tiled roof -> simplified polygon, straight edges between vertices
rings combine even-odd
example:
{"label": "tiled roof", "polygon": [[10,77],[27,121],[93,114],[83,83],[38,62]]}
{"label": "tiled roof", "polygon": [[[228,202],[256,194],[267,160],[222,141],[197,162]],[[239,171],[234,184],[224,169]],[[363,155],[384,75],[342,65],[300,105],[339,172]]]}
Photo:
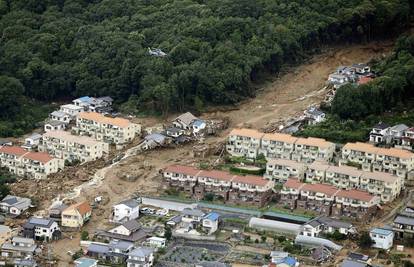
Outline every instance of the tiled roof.
{"label": "tiled roof", "polygon": [[186,175],[195,176],[202,171],[200,170],[190,166],[178,165],[170,165],[164,169],[164,172],[168,172],[186,174]]}
{"label": "tiled roof", "polygon": [[414,157],[414,154],[408,150],[395,148],[387,148],[389,149],[383,148],[379,148],[378,153],[379,155],[383,155],[392,157],[408,159]]}
{"label": "tiled roof", "polygon": [[358,190],[341,190],[335,195],[338,197],[343,197],[356,200],[360,200],[366,202],[368,202],[372,200],[372,199],[376,197],[372,195],[367,192]]}
{"label": "tiled roof", "polygon": [[308,168],[311,170],[324,171],[326,171],[330,166],[329,164],[322,162],[318,161],[314,161],[314,162],[310,164]]}
{"label": "tiled roof", "polygon": [[359,142],[355,142],[357,143],[348,143],[342,148],[347,150],[351,150],[368,153],[375,154],[378,152],[379,148],[371,144]]}
{"label": "tiled roof", "polygon": [[305,184],[299,181],[298,179],[294,178],[288,178],[286,182],[284,183],[284,187],[298,189],[302,188]]}
{"label": "tiled roof", "polygon": [[123,128],[124,128],[128,127],[131,123],[129,120],[121,118],[115,118],[107,117],[102,114],[94,112],[82,112],[76,116],[79,118],[81,118],[94,121],[101,123],[117,126]]}
{"label": "tiled roof", "polygon": [[37,161],[44,163],[46,163],[54,159],[54,158],[47,153],[45,152],[30,152],[26,154],[25,153],[24,157],[32,160]]}
{"label": "tiled roof", "polygon": [[218,180],[229,181],[230,181],[233,179],[234,175],[230,173],[224,171],[214,170],[204,170],[200,172],[198,176],[201,177],[206,177]]}
{"label": "tiled roof", "polygon": [[357,168],[349,166],[343,165],[341,166],[329,166],[328,170],[326,171],[336,173],[343,174],[351,176],[359,177],[364,172]]}
{"label": "tiled roof", "polygon": [[102,143],[102,142],[96,140],[90,137],[84,136],[80,136],[72,135],[70,132],[58,130],[56,131],[50,131],[43,134],[43,137],[50,138],[54,138],[68,142],[75,143],[88,146],[93,146]]}
{"label": "tiled roof", "polygon": [[339,189],[331,185],[323,184],[305,184],[302,188],[301,190],[305,191],[309,191],[317,193],[322,193],[328,196],[334,196],[339,190]]}
{"label": "tiled roof", "polygon": [[93,211],[88,203],[89,202],[84,201],[84,202],[77,203],[70,206],[65,210],[70,210],[75,209],[82,215],[88,214],[86,213]]}
{"label": "tiled roof", "polygon": [[390,182],[392,183],[401,178],[397,177],[388,173],[382,172],[363,172],[362,175],[362,177],[370,179],[377,180],[385,182]]}
{"label": "tiled roof", "polygon": [[14,146],[3,146],[1,147],[0,148],[0,153],[3,153],[11,155],[21,156],[27,153],[28,153],[28,151],[20,147]]}
{"label": "tiled roof", "polygon": [[334,146],[334,143],[329,142],[324,139],[320,138],[316,138],[310,137],[308,138],[298,138],[298,139],[295,144],[296,145],[302,145],[313,146],[321,148],[328,148]]}
{"label": "tiled roof", "polygon": [[276,133],[268,133],[270,134],[266,134],[263,136],[263,140],[269,140],[274,141],[287,143],[292,144],[296,142],[298,138],[296,137],[294,137],[288,134]]}
{"label": "tiled roof", "polygon": [[247,175],[245,176],[235,175],[233,178],[232,182],[254,185],[259,186],[264,186],[271,182],[272,181],[267,180],[260,176]]}
{"label": "tiled roof", "polygon": [[253,138],[258,139],[262,138],[264,135],[264,133],[262,133],[256,130],[252,129],[248,129],[244,128],[240,129],[241,128],[236,128],[232,130],[229,135],[232,136],[240,136],[249,137]]}

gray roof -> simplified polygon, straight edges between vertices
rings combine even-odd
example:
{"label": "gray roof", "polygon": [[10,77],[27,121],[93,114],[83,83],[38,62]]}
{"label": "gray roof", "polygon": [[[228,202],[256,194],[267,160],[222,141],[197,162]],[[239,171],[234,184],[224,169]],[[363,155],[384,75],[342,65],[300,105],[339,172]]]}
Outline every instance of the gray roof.
{"label": "gray roof", "polygon": [[113,99],[112,98],[108,96],[103,96],[105,97],[100,97],[97,99],[108,102],[113,102]]}
{"label": "gray roof", "polygon": [[28,223],[37,226],[46,227],[50,227],[55,221],[51,219],[43,218],[30,217]]}
{"label": "gray roof", "polygon": [[176,121],[180,121],[188,125],[190,125],[192,121],[196,120],[198,118],[196,117],[192,114],[193,113],[187,112],[179,116],[174,120]]}
{"label": "gray roof", "polygon": [[15,267],[17,266],[26,267],[32,267],[37,266],[37,264],[35,260],[33,259],[15,259],[13,263]]}
{"label": "gray roof", "polygon": [[70,116],[66,113],[61,111],[54,111],[50,114],[53,116],[57,117],[62,118],[66,116]]}
{"label": "gray roof", "polygon": [[182,129],[175,127],[170,127],[166,129],[166,131],[176,133],[180,133],[178,132],[184,131]]}
{"label": "gray roof", "polygon": [[122,204],[127,206],[131,208],[135,208],[139,206],[139,202],[134,199],[130,199],[122,201],[121,202],[116,205],[118,205]]}
{"label": "gray roof", "polygon": [[202,261],[204,262],[200,262],[195,265],[198,267],[198,266],[203,267],[224,267],[229,266],[224,263],[223,263],[216,261]]}
{"label": "gray roof", "polygon": [[381,129],[382,130],[386,129],[390,127],[388,124],[381,122],[380,122],[373,127],[373,128],[377,129]]}
{"label": "gray roof", "polygon": [[122,251],[124,251],[130,249],[134,244],[135,243],[121,240],[111,240],[109,244],[109,247],[113,249],[118,249]]}
{"label": "gray roof", "polygon": [[147,247],[138,247],[131,251],[128,255],[134,257],[146,257],[150,255],[150,254],[154,252],[154,249]]}
{"label": "gray roof", "polygon": [[342,246],[338,245],[331,241],[326,239],[315,237],[306,236],[302,235],[297,235],[295,239],[295,243],[297,244],[306,245],[313,247],[325,246],[326,247],[333,250],[337,250],[338,251],[342,249]]}
{"label": "gray roof", "polygon": [[44,124],[48,124],[52,126],[66,125],[66,123],[61,121],[53,120],[49,120]]}
{"label": "gray roof", "polygon": [[6,145],[12,143],[12,141],[5,139],[0,139],[0,145]]}
{"label": "gray roof", "polygon": [[315,220],[316,220],[323,224],[323,225],[334,228],[344,228],[348,229],[352,227],[353,225],[350,223],[335,219],[325,216],[321,216],[314,219]]}
{"label": "gray roof", "polygon": [[22,210],[24,210],[29,208],[31,204],[31,200],[28,198],[24,198],[16,196],[11,195],[7,195],[0,203],[2,205],[12,206]]}
{"label": "gray roof", "polygon": [[394,224],[395,223],[401,224],[414,226],[414,218],[412,217],[410,217],[398,215],[394,220]]}
{"label": "gray roof", "polygon": [[101,254],[105,254],[109,253],[109,246],[106,244],[91,243],[88,247],[88,252],[96,253]]}
{"label": "gray roof", "polygon": [[206,214],[202,211],[198,209],[193,209],[185,208],[181,213],[182,215],[195,216],[201,217],[205,215]]}
{"label": "gray roof", "polygon": [[123,226],[127,229],[132,232],[137,230],[141,228],[140,222],[139,224],[136,220],[130,220],[126,222],[121,225]]}
{"label": "gray roof", "polygon": [[35,133],[33,134],[27,138],[30,139],[35,139],[33,140],[38,139],[42,138],[42,135],[38,134],[39,133]]}
{"label": "gray roof", "polygon": [[159,133],[155,133],[148,135],[143,138],[148,141],[151,140],[155,141],[157,143],[161,144],[165,142],[166,136],[163,135]]}
{"label": "gray roof", "polygon": [[6,232],[11,231],[10,227],[9,226],[1,225],[0,226],[0,233],[2,233]]}
{"label": "gray roof", "polygon": [[409,127],[407,125],[403,124],[398,124],[392,127],[391,128],[390,130],[392,131],[396,131],[401,132],[407,130]]}
{"label": "gray roof", "polygon": [[352,260],[347,259],[346,258],[340,266],[343,267],[364,267],[368,265],[365,263],[360,262]]}
{"label": "gray roof", "polygon": [[173,217],[168,221],[171,221],[175,223],[176,224],[180,223],[182,219],[182,216],[181,215],[177,215]]}

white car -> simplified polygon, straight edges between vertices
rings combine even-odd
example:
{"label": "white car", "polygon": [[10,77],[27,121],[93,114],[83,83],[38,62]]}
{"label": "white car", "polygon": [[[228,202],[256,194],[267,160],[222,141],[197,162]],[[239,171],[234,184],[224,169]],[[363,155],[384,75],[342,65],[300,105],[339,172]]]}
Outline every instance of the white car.
{"label": "white car", "polygon": [[169,210],[167,209],[161,209],[157,211],[156,214],[157,215],[161,216],[165,216],[168,215]]}

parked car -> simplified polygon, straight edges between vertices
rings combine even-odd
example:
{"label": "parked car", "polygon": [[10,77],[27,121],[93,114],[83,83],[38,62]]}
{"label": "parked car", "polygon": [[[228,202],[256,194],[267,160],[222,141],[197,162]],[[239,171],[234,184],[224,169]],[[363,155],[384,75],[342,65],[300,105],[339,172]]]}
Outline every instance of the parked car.
{"label": "parked car", "polygon": [[156,214],[156,215],[160,216],[164,216],[168,215],[169,211],[168,209],[161,209],[157,211]]}

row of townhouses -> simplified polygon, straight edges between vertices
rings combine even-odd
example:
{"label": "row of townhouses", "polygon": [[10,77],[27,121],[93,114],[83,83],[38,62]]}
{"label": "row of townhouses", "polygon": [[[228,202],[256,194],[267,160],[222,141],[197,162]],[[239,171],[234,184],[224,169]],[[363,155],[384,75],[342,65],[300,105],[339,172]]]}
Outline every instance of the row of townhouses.
{"label": "row of townhouses", "polygon": [[364,171],[377,171],[390,173],[405,179],[409,177],[410,172],[414,169],[414,153],[407,150],[396,148],[383,148],[377,147],[371,144],[358,142],[356,143],[347,143],[342,149],[342,154],[341,163],[346,163],[350,162],[360,164]]}
{"label": "row of townhouses", "polygon": [[211,194],[222,199],[228,203],[239,204],[250,204],[259,206],[263,206],[271,200],[273,193],[274,182],[263,178],[263,177],[250,175],[246,176],[234,175],[227,172],[214,170],[200,170],[189,166],[173,165],[163,169],[163,175],[166,185],[177,189],[197,199],[203,199],[207,194]]}
{"label": "row of townhouses", "polygon": [[333,157],[335,149],[335,144],[319,138],[300,138],[285,134],[277,133],[267,134],[251,129],[233,129],[230,133],[227,140],[226,147],[227,152],[233,156],[243,156],[247,158],[256,158],[259,154],[263,154],[268,159],[277,159],[277,158],[294,160],[300,162],[312,162],[315,160],[321,160],[330,161]]}
{"label": "row of townhouses", "polygon": [[380,198],[367,192],[355,189],[347,190],[339,189],[334,186],[325,184],[314,184],[302,183],[297,179],[289,178],[283,187],[280,193],[281,195],[280,204],[293,210],[294,209],[310,210],[321,214],[334,216],[338,217],[343,216],[365,218],[375,213],[380,202]]}
{"label": "row of townhouses", "polygon": [[76,160],[82,162],[86,162],[98,159],[109,153],[109,144],[104,142],[98,141],[90,137],[84,136],[76,136],[66,131],[49,131],[44,134],[40,142],[38,147],[39,151],[47,152],[57,158],[69,161],[73,161]]}
{"label": "row of townhouses", "polygon": [[404,185],[404,179],[389,173],[379,172],[371,172],[358,169],[359,168],[344,165],[336,166],[327,164],[326,162],[316,161],[309,165],[291,160],[279,159],[268,160],[264,177],[280,183],[286,182],[288,178],[297,178],[308,183],[327,183],[342,189],[357,189],[365,191],[380,197],[383,203],[393,201],[400,193]]}
{"label": "row of townhouses", "polygon": [[38,179],[42,179],[46,178],[50,174],[55,173],[64,168],[64,161],[60,159],[52,157],[50,154],[42,152],[34,152],[25,150],[21,147],[13,146],[2,146],[0,149],[0,163],[1,167],[7,168],[10,172],[19,176],[24,177]]}

